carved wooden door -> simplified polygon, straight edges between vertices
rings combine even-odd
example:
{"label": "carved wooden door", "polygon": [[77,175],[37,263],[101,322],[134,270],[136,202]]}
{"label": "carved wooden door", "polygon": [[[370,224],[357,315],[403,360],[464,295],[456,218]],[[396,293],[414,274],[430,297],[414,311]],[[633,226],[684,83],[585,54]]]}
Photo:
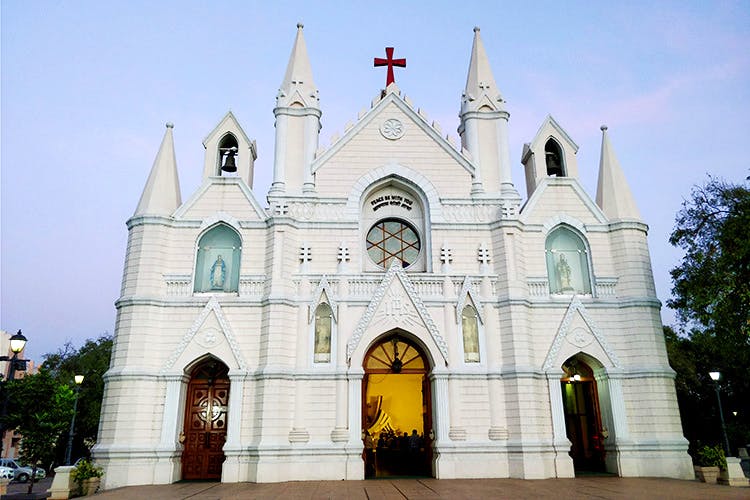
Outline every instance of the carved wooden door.
{"label": "carved wooden door", "polygon": [[182,460],[182,479],[220,479],[224,460],[223,446],[226,440],[227,414],[229,390],[229,383],[226,366],[216,361],[210,361],[201,365],[194,370],[188,388],[184,430],[185,439]]}

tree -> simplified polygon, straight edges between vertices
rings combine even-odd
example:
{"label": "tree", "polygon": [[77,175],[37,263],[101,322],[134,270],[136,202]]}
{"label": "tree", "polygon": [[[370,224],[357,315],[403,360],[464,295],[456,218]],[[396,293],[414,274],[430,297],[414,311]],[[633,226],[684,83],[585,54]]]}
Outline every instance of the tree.
{"label": "tree", "polygon": [[[66,429],[71,419],[73,412],[74,392],[69,386],[57,383],[48,370],[41,369],[37,374],[27,375],[20,379],[9,381],[6,386],[8,402],[7,406],[8,410],[5,422],[7,428],[15,428],[22,435],[21,446],[21,459],[33,466],[32,479],[36,470],[37,464],[48,464],[53,461],[55,453],[55,445]],[[29,494],[35,481],[31,480],[29,488]]]}
{"label": "tree", "polygon": [[[112,335],[104,334],[96,339],[88,339],[80,349],[76,350],[71,342],[66,342],[57,352],[45,354],[42,368],[46,370],[61,384],[74,385],[73,379],[76,374],[85,376],[84,381],[80,388],[73,448],[73,458],[86,455],[92,443],[96,440],[104,388],[103,375],[109,367],[110,358],[112,349]],[[67,443],[67,434],[61,438],[57,448],[57,454],[58,462],[62,463]]]}
{"label": "tree", "polygon": [[666,303],[676,310],[680,328],[679,335],[670,329],[664,329],[670,363],[677,373],[676,384],[686,437],[693,442],[720,442],[720,428],[714,385],[707,375],[710,370],[722,371],[721,392],[731,447],[746,445],[750,440],[750,381],[746,375],[750,362],[750,189],[745,185],[735,185],[710,177],[705,185],[693,187],[690,199],[685,201],[676,218],[676,225],[669,242],[683,249],[685,254],[680,264],[671,271],[673,297]]}

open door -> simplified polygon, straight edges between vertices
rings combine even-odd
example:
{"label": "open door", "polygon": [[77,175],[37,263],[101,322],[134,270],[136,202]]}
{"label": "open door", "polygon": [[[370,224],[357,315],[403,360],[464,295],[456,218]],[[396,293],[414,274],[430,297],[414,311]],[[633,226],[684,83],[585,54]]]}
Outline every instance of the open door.
{"label": "open door", "polygon": [[572,358],[563,365],[565,375],[561,380],[567,436],[572,443],[570,453],[573,460],[576,473],[595,472],[605,472],[605,453],[603,441],[601,418],[596,383],[591,368],[584,362],[576,358]]}
{"label": "open door", "polygon": [[193,369],[188,387],[184,427],[184,448],[182,456],[182,478],[190,480],[220,480],[224,459],[223,446],[226,440],[228,403],[230,383],[228,377],[228,367],[216,359],[211,358]]}
{"label": "open door", "polygon": [[428,378],[429,366],[427,358],[417,344],[403,335],[392,334],[382,338],[371,347],[364,359],[362,428],[365,445],[365,477],[431,476],[432,449],[430,436],[432,435],[431,386]]}

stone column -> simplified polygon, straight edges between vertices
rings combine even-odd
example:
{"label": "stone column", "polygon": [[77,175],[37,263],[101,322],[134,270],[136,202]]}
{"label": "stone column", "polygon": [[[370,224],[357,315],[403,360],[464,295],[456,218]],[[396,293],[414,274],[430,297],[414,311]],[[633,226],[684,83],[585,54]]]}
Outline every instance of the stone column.
{"label": "stone column", "polygon": [[347,426],[348,416],[348,404],[347,389],[348,383],[343,374],[336,376],[336,419],[335,427],[331,433],[331,440],[336,443],[342,443],[347,442],[349,438],[349,434]]}
{"label": "stone column", "polygon": [[274,162],[273,181],[269,193],[279,193],[285,191],[285,176],[286,148],[288,141],[287,129],[288,119],[288,115],[280,113],[276,115],[276,121],[275,126],[276,130],[275,139]]}
{"label": "stone column", "polygon": [[360,449],[363,448],[361,415],[362,405],[362,382],[364,374],[363,370],[359,367],[358,371],[350,371],[347,375],[347,382],[349,398],[348,399],[348,412],[349,436],[349,446],[359,446]]}
{"label": "stone column", "polygon": [[433,373],[430,377],[432,381],[434,390],[432,395],[433,415],[433,428],[435,428],[436,444],[439,445],[445,442],[449,439],[449,433],[450,423],[448,377],[448,373]]}

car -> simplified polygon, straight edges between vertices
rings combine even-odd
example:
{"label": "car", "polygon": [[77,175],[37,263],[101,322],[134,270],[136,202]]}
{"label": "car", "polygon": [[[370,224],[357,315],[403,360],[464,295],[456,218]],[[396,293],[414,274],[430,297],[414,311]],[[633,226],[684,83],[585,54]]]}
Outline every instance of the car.
{"label": "car", "polygon": [[8,467],[0,466],[0,479],[13,479],[14,477],[14,471],[12,468]]}
{"label": "car", "polygon": [[[11,458],[0,458],[0,467],[10,468],[13,472],[13,480],[24,483],[29,480],[32,474],[32,468],[27,466],[23,466],[17,463],[15,459]],[[46,477],[46,473],[42,467],[38,467],[35,472],[34,479],[37,480],[42,479]]]}

